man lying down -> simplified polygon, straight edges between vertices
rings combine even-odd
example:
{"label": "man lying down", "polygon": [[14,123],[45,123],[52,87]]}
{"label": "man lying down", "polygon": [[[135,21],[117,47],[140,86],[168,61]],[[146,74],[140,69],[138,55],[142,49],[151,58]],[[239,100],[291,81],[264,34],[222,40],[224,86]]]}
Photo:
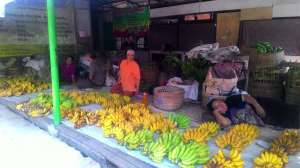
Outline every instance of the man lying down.
{"label": "man lying down", "polygon": [[229,96],[225,97],[212,97],[207,106],[211,111],[218,123],[225,127],[232,125],[230,124],[248,123],[262,126],[265,124],[264,123],[261,118],[265,117],[265,111],[253,97],[245,93],[241,93],[235,92],[237,93],[231,93]]}
{"label": "man lying down", "polygon": [[265,116],[265,111],[254,98],[249,95],[248,93],[237,88],[237,83],[240,79],[239,75],[241,71],[236,64],[228,63],[223,63],[221,64],[217,64],[210,68],[203,84],[203,96],[206,98],[207,106],[212,112],[215,118],[221,125],[225,127],[231,125],[231,124],[248,123],[263,126],[264,124],[261,118]]}

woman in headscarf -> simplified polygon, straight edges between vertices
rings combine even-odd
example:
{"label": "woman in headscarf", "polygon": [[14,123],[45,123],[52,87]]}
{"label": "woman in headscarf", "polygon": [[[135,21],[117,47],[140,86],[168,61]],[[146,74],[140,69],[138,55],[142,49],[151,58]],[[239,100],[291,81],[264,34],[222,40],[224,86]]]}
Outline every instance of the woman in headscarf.
{"label": "woman in headscarf", "polygon": [[123,60],[122,61],[120,65],[120,70],[119,74],[120,76],[119,81],[121,85],[123,94],[130,96],[132,96],[137,92],[139,88],[141,75],[140,74],[140,68],[138,64],[134,59],[135,55],[135,51],[133,50],[128,50],[127,53],[127,58]]}

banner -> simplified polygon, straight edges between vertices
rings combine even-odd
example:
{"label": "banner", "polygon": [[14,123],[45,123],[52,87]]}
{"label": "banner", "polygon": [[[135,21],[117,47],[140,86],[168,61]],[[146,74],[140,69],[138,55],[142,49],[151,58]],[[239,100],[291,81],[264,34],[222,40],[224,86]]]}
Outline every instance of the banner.
{"label": "banner", "polygon": [[[48,40],[47,19],[46,8],[39,6],[31,6],[19,5],[13,2],[5,6],[5,17],[0,18],[0,57],[21,56],[26,56],[46,54],[48,53]],[[57,8],[56,12],[57,32],[57,38],[59,47],[58,49],[61,54],[70,52],[74,52],[75,45],[76,41],[75,34],[73,8]]]}
{"label": "banner", "polygon": [[127,31],[131,29],[141,29],[148,28],[150,23],[150,12],[148,7],[143,8],[129,9],[121,11],[116,11],[114,15],[113,23],[114,31]]}

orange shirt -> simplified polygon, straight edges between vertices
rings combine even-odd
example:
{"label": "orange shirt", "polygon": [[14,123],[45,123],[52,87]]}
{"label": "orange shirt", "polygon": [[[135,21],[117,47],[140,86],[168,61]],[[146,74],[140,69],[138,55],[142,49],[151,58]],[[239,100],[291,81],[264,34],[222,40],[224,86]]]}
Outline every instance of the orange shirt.
{"label": "orange shirt", "polygon": [[123,91],[134,92],[138,91],[140,82],[140,68],[138,64],[133,60],[130,60],[126,59],[122,61],[120,65],[120,80],[122,87]]}

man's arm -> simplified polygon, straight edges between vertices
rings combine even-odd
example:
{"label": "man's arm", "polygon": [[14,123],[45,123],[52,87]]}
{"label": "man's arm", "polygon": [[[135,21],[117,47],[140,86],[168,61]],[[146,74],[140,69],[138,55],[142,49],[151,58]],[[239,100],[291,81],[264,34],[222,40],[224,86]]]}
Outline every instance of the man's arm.
{"label": "man's arm", "polygon": [[223,116],[218,110],[214,110],[213,113],[213,114],[215,117],[218,123],[222,125],[223,127],[227,127],[231,125],[231,122],[229,118]]}
{"label": "man's arm", "polygon": [[250,105],[255,109],[256,113],[262,117],[265,117],[266,115],[265,110],[261,106],[256,100],[256,99],[249,95],[243,95],[242,97],[244,102],[248,103]]}

